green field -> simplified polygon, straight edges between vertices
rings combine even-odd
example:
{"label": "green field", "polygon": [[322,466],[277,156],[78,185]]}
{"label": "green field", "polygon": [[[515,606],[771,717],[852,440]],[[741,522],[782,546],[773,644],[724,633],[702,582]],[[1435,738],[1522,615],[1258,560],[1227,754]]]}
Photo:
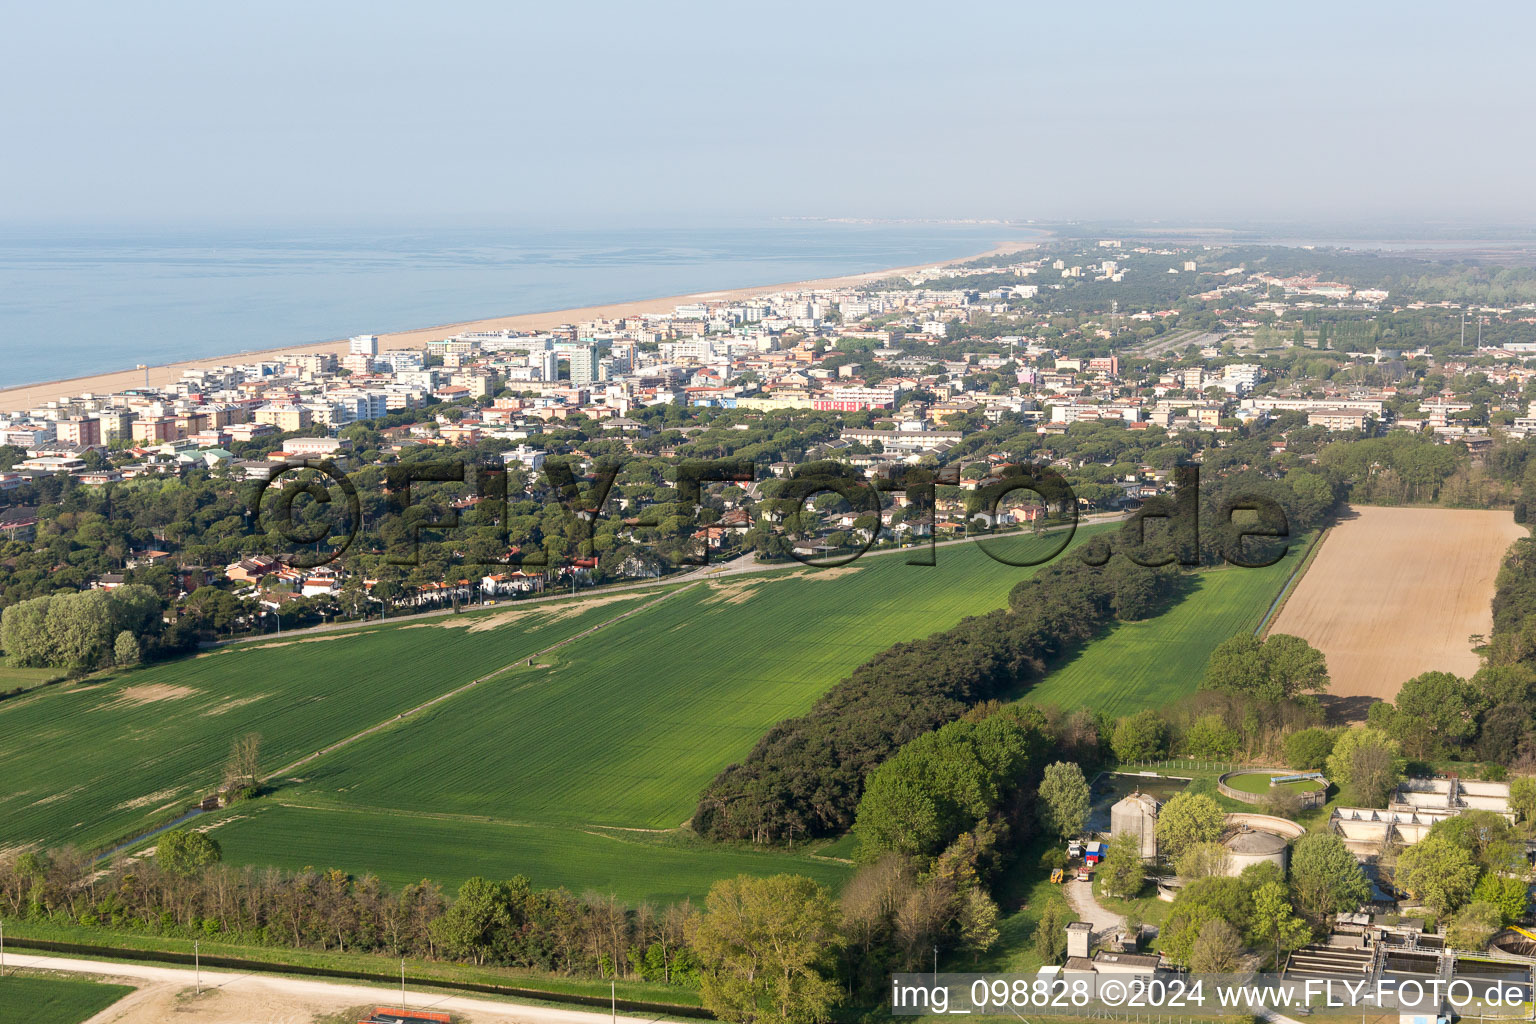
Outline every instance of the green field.
{"label": "green field", "polygon": [[1195,692],[1212,649],[1235,634],[1256,629],[1307,551],[1306,543],[1298,542],[1273,566],[1257,569],[1228,566],[1190,575],[1194,590],[1167,612],[1143,621],[1117,624],[1104,636],[1087,645],[1030,690],[1026,699],[1034,703],[1072,708],[1085,706],[1117,716],[1142,710],[1164,708]]}
{"label": "green field", "polygon": [[699,791],[724,765],[745,755],[771,724],[801,712],[856,665],[892,643],[948,627],[964,615],[1000,607],[1021,571],[993,562],[971,546],[942,553],[954,564],[933,568],[910,567],[897,557],[874,559],[831,576],[805,570],[697,586],[529,667],[520,667],[413,720],[404,729],[373,736],[305,770],[310,790],[352,804],[426,811],[493,815],[511,820],[674,828],[691,816]]}
{"label": "green field", "polygon": [[[769,726],[804,710],[855,666],[892,643],[945,629],[966,615],[1003,607],[1011,587],[1034,571],[1001,564],[967,543],[939,549],[934,567],[908,565],[910,552],[871,557],[839,570],[795,568],[566,603],[534,605],[249,643],[88,683],[55,686],[0,704],[0,849],[26,842],[100,849],[172,816],[217,785],[231,739],[252,731],[262,735],[262,769],[269,774],[368,728],[378,731],[275,777],[271,796],[200,820],[216,826],[231,861],[371,870],[396,880],[526,872],[540,885],[601,886],[636,897],[698,894],[715,878],[740,871],[799,870],[832,881],[848,869],[838,860],[702,846],[673,833],[691,816],[698,791],[725,765],[744,756]],[[476,679],[479,684],[397,723],[395,716]],[[527,665],[529,655],[605,622],[605,627]],[[1015,538],[998,542],[1016,548],[1058,542]]]}
{"label": "green field", "polygon": [[[105,681],[50,687],[0,704],[0,848],[31,842],[97,848],[161,819],[217,787],[232,738],[254,730],[262,735],[262,765],[269,772],[596,624],[657,597],[644,593],[573,605],[536,605],[508,612],[446,617],[415,623],[237,645],[197,657],[118,675]],[[500,628],[475,630],[499,614],[517,616]]]}
{"label": "green field", "polygon": [[[698,793],[721,767],[743,756],[772,723],[807,710],[817,697],[869,656],[895,642],[946,628],[965,615],[1002,607],[1009,589],[1032,571],[996,563],[972,544],[939,550],[936,567],[910,566],[902,554],[871,558],[840,570],[797,569],[702,583],[529,666],[521,666],[442,705],[306,766],[301,783],[283,787],[270,802],[286,806],[218,828],[228,861],[373,870],[392,878],[458,878],[470,873],[526,873],[539,885],[600,886],[632,896],[699,895],[713,879],[739,872],[793,870],[834,881],[849,870],[839,862],[700,845],[636,830],[677,830],[692,814]],[[445,861],[432,829],[467,830],[463,858]]]}
{"label": "green field", "polygon": [[[283,774],[268,797],[206,817],[232,863],[343,869],[400,883],[430,877],[451,889],[467,876],[527,874],[538,885],[614,893],[628,900],[698,897],[717,877],[793,870],[835,885],[850,870],[839,846],[816,855],[710,846],[681,831],[703,786],[778,721],[806,711],[821,694],[877,651],[1004,605],[1009,589],[1033,571],[1004,565],[968,544],[938,549],[936,567],[911,566],[905,554],[870,557],[838,570],[795,568],[563,604],[532,605],[248,644],[94,683],[54,686],[0,704],[0,775],[12,783],[0,797],[0,846],[31,842],[99,847],[167,817],[214,786],[231,738],[256,730],[263,736],[263,768],[270,772],[368,728],[378,730]],[[1122,712],[1165,705],[1193,691],[1212,647],[1235,632],[1254,629],[1304,554],[1302,545],[1266,569],[1222,568],[1190,577],[1191,592],[1161,617],[1116,626],[1034,687],[1027,699]],[[475,679],[481,683],[397,723],[393,717]],[[604,623],[605,627],[527,664],[530,655]]]}
{"label": "green field", "polygon": [[826,857],[714,846],[687,833],[514,824],[466,817],[308,807],[260,801],[211,833],[221,844],[227,861],[268,864],[291,870],[363,863],[383,880],[397,886],[420,881],[425,874],[451,894],[472,875],[505,878],[524,873],[542,888],[562,886],[577,894],[590,890],[631,902],[700,900],[714,881],[743,873],[764,875],[787,872],[807,876],[837,889],[852,870],[850,864]]}
{"label": "green field", "polygon": [[104,984],[79,979],[9,975],[0,979],[0,1021],[22,1024],[79,1024],[105,1009],[135,989],[127,986]]}
{"label": "green field", "polygon": [[44,668],[18,668],[10,666],[7,659],[0,658],[0,693],[5,693],[14,689],[35,687],[62,678],[62,674],[58,669]]}

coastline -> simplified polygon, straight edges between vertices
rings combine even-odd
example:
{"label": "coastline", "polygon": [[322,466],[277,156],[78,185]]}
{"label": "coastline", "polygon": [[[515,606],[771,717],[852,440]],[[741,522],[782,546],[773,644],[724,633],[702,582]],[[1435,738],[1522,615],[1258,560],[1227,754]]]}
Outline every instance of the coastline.
{"label": "coastline", "polygon": [[[855,286],[914,271],[958,264],[985,257],[1022,252],[1039,246],[1039,241],[1002,242],[983,252],[952,259],[827,278],[617,302],[593,306],[519,314],[417,328],[379,335],[381,350],[419,348],[427,342],[471,330],[482,331],[508,330],[541,331],[567,323],[670,311],[677,305],[701,301],[734,301],[788,290],[825,289]],[[0,413],[22,412],[37,405],[86,393],[105,394],[144,385],[146,373],[143,369],[131,368],[51,381],[0,388]],[[181,361],[147,367],[149,386],[164,386],[177,381],[186,370],[303,353],[346,353],[349,340],[336,339],[319,343],[286,345]]]}

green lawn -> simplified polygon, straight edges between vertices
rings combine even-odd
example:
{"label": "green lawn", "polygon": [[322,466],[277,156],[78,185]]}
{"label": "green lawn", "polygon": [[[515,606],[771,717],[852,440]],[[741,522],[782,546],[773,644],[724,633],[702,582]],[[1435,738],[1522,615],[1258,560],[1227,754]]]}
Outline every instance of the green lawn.
{"label": "green lawn", "polygon": [[97,848],[171,814],[216,787],[232,738],[254,731],[262,736],[262,768],[270,771],[657,597],[646,593],[568,604],[537,605],[388,626],[245,644],[84,684],[50,687],[0,704],[0,847],[29,842]]}
{"label": "green lawn", "polygon": [[[804,710],[855,666],[893,643],[943,630],[965,616],[1004,606],[1009,589],[1034,571],[1005,565],[968,544],[938,549],[936,567],[908,565],[909,553],[870,557],[838,570],[797,569],[699,583],[659,600],[657,591],[348,630],[244,645],[86,685],[51,687],[0,705],[0,847],[26,841],[97,848],[167,817],[214,786],[231,739],[253,730],[263,735],[263,766],[268,772],[477,678],[505,669],[471,690],[318,759],[278,781],[275,794],[227,813],[216,831],[231,862],[342,868],[399,882],[429,877],[451,887],[470,874],[527,874],[539,885],[610,891],[627,899],[697,896],[725,875],[796,870],[835,885],[848,871],[835,847],[823,858],[701,846],[678,834],[703,786],[725,765],[744,756],[768,727]],[[1211,646],[1257,623],[1301,556],[1300,546],[1273,568],[1226,568],[1197,575],[1192,593],[1162,617],[1116,627],[1035,688],[1030,699],[1097,706],[1116,712],[1164,703],[1193,690]],[[604,622],[612,624],[528,665],[528,655]],[[1017,546],[1043,543],[1014,537],[1000,543]]]}
{"label": "green lawn", "polygon": [[504,879],[523,873],[539,888],[566,887],[578,895],[589,890],[633,903],[648,900],[663,903],[702,899],[714,881],[744,873],[758,875],[789,873],[808,876],[836,890],[853,871],[852,865],[814,856],[713,845],[683,832],[652,833],[617,829],[585,829],[555,825],[524,825],[467,818],[445,818],[394,811],[315,808],[257,801],[210,832],[220,842],[227,862],[269,864],[288,869],[343,867],[357,874],[364,868],[396,887],[430,877],[451,895],[466,878],[475,875]]}
{"label": "green lawn", "polygon": [[79,1024],[105,1009],[135,989],[131,987],[66,978],[8,975],[0,979],[0,1021],[22,1024]]}
{"label": "green lawn", "polygon": [[1258,569],[1228,566],[1191,575],[1194,591],[1165,613],[1143,621],[1117,624],[1104,636],[1087,645],[1028,692],[1026,699],[1039,705],[1053,704],[1071,708],[1086,706],[1115,716],[1168,706],[1195,692],[1212,649],[1235,634],[1255,630],[1305,554],[1306,544],[1296,543],[1276,565]]}

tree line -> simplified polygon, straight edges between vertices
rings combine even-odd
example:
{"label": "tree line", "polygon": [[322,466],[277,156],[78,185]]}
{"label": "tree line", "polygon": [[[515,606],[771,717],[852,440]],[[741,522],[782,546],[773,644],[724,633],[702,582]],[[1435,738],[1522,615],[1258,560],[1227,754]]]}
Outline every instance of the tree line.
{"label": "tree line", "polygon": [[472,877],[452,899],[430,880],[394,888],[371,875],[355,877],[341,870],[286,872],[276,869],[223,865],[217,841],[202,833],[179,829],[160,836],[155,858],[121,860],[106,872],[96,872],[90,857],[69,849],[13,854],[0,860],[0,913],[21,920],[43,920],[173,937],[200,938],[278,947],[375,953],[677,983],[697,979],[697,965],[687,954],[683,928],[693,907],[630,907],[609,897],[535,888],[522,876],[504,882]]}
{"label": "tree line", "polygon": [[27,600],[5,608],[0,618],[0,642],[14,667],[47,667],[65,670],[71,675],[81,675],[106,665],[134,665],[147,653],[158,654],[166,645],[161,595],[149,586],[128,584],[112,590],[66,591]]}

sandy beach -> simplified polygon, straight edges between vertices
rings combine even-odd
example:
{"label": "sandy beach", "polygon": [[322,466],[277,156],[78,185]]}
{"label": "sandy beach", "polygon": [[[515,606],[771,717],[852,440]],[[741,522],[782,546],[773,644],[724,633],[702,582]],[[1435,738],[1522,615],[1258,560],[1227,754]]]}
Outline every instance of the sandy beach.
{"label": "sandy beach", "polygon": [[[530,313],[440,325],[380,335],[380,349],[421,348],[427,341],[448,337],[466,331],[489,331],[504,330],[538,331],[569,323],[670,311],[677,305],[702,301],[731,301],[787,290],[828,289],[861,285],[903,273],[966,262],[985,256],[1009,254],[1033,249],[1038,241],[1004,242],[985,252],[950,260],[829,278],[655,298],[579,308]],[[0,412],[18,412],[44,403],[87,393],[107,394],[145,384],[146,370],[131,369],[0,389]],[[185,370],[232,363],[269,359],[296,353],[347,352],[347,338],[324,342],[292,345],[214,356],[149,367],[147,375],[150,386],[163,386],[177,381]]]}

